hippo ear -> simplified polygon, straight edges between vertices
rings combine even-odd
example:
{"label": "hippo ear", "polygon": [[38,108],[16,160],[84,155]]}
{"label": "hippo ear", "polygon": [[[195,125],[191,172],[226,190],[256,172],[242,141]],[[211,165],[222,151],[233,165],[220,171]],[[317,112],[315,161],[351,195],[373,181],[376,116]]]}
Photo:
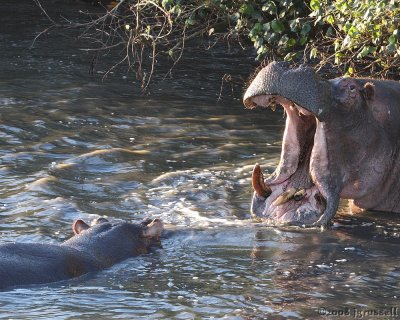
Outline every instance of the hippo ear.
{"label": "hippo ear", "polygon": [[161,235],[164,228],[163,222],[160,219],[156,218],[146,226],[143,230],[143,236],[146,237],[155,238],[159,238]]}
{"label": "hippo ear", "polygon": [[86,230],[90,228],[91,227],[82,220],[80,218],[73,223],[72,228],[74,232],[75,236],[76,235],[82,232],[82,231]]}
{"label": "hippo ear", "polygon": [[373,100],[375,95],[375,87],[373,83],[371,82],[366,82],[362,90],[362,93],[366,101],[367,100]]}
{"label": "hippo ear", "polygon": [[140,224],[144,226],[146,226],[150,224],[153,220],[154,219],[148,218],[144,218]]}
{"label": "hippo ear", "polygon": [[91,226],[93,226],[101,223],[110,222],[105,218],[102,217],[95,219],[91,222]]}

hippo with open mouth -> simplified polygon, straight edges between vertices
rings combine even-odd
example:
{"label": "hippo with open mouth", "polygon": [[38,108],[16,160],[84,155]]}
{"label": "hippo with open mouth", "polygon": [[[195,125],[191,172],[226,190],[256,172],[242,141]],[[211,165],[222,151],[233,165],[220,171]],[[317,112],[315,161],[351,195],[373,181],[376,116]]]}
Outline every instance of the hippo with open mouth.
{"label": "hippo with open mouth", "polygon": [[251,209],[253,215],[265,219],[272,224],[319,226],[327,225],[334,216],[338,208],[340,198],[353,199],[355,206],[364,209],[392,212],[400,212],[400,83],[393,81],[359,78],[340,78],[325,80],[319,77],[311,67],[304,65],[294,69],[287,62],[272,62],[261,70],[245,92],[243,100],[246,108],[283,106],[286,117],[286,124],[283,138],[280,162],[275,171],[265,180],[259,165],[254,166],[252,181],[254,192]]}

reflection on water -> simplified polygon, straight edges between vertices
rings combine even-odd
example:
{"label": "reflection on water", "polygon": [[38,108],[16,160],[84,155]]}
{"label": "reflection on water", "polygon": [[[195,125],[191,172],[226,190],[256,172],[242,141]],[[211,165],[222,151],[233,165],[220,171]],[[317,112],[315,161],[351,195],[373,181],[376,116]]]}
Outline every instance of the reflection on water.
{"label": "reflection on water", "polygon": [[[253,164],[258,161],[269,171],[278,163],[283,125],[282,114],[266,111],[245,111],[239,99],[228,98],[217,104],[221,76],[228,72],[246,76],[252,69],[252,60],[241,53],[216,52],[210,65],[210,56],[198,53],[187,56],[173,78],[156,84],[150,97],[141,95],[130,82],[118,74],[104,84],[86,74],[88,59],[77,51],[75,42],[55,34],[41,41],[36,49],[28,50],[33,34],[41,29],[37,22],[46,23],[28,0],[18,8],[36,19],[16,23],[9,18],[14,6],[4,3],[2,14],[5,22],[0,44],[3,69],[0,75],[0,191],[0,226],[2,241],[29,241],[60,242],[71,236],[71,222],[77,218],[91,219],[100,215],[116,219],[138,220],[148,215],[160,217],[168,224],[168,231],[163,242],[163,248],[145,256],[128,260],[100,273],[61,283],[13,290],[0,293],[0,319],[12,318],[99,319],[143,317],[149,319],[231,318],[236,319],[272,318],[276,319],[319,318],[318,308],[355,309],[363,310],[400,307],[400,277],[399,254],[400,220],[396,215],[366,214],[357,217],[346,214],[347,205],[344,201],[334,228],[328,231],[269,228],[249,220],[250,174]],[[62,8],[63,1],[55,3]]]}

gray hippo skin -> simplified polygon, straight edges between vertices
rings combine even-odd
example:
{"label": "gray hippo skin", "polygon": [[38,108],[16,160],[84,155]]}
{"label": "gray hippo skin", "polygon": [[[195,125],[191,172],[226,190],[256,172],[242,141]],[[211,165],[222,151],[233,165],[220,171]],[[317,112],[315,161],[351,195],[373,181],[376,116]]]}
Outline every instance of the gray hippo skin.
{"label": "gray hippo skin", "polygon": [[160,219],[147,220],[139,224],[124,222],[110,222],[103,217],[94,221],[91,227],[81,220],[75,221],[73,225],[74,236],[61,244],[27,243],[9,243],[0,245],[0,289],[33,284],[47,283],[64,280],[109,267],[125,259],[147,252],[150,246],[159,244],[159,239],[163,229],[163,224]]}
{"label": "gray hippo skin", "polygon": [[312,68],[305,65],[295,68],[284,62],[273,62],[261,70],[252,82],[244,95],[244,103],[247,108],[283,106],[286,114],[286,124],[283,139],[280,162],[275,171],[265,179],[259,164],[254,167],[252,181],[254,192],[251,211],[254,216],[260,217],[275,225],[283,224],[292,225],[326,225],[334,216],[337,210],[340,198],[352,199],[356,208],[390,212],[400,212],[400,145],[400,86],[399,82],[362,78],[339,78],[328,80],[321,79]]}

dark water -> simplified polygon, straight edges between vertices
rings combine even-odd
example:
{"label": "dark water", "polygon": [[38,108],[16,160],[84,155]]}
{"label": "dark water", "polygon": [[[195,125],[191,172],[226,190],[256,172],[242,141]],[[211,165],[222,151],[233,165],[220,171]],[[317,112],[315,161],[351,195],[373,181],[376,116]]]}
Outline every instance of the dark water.
{"label": "dark water", "polygon": [[[266,111],[246,111],[239,100],[225,94],[223,101],[217,102],[222,75],[226,73],[247,76],[255,65],[245,52],[220,49],[208,54],[194,52],[187,56],[171,78],[153,85],[151,96],[143,96],[123,71],[117,71],[102,83],[101,77],[106,68],[97,67],[94,76],[89,75],[90,56],[78,50],[82,45],[56,31],[39,39],[34,49],[28,50],[34,36],[48,24],[32,2],[2,3],[0,35],[0,189],[0,228],[2,241],[49,242],[58,243],[71,236],[71,222],[78,217],[88,220],[101,216],[117,219],[138,220],[148,215],[162,218],[168,225],[169,231],[162,248],[151,254],[128,260],[100,273],[66,282],[0,292],[0,319],[7,319],[166,319],[266,319],[301,319],[340,318],[395,318],[388,315],[371,315],[372,311],[390,312],[390,308],[400,308],[400,256],[399,251],[400,217],[373,213],[349,216],[346,201],[341,205],[341,214],[332,230],[326,231],[270,228],[249,220],[250,174],[254,162],[261,162],[266,170],[271,170],[278,163],[283,125],[282,114]],[[69,10],[79,3],[58,1],[48,5],[49,13],[65,8],[64,15],[74,15]],[[332,316],[323,315],[325,308],[337,314]],[[242,92],[236,86],[234,95],[239,98]]]}

